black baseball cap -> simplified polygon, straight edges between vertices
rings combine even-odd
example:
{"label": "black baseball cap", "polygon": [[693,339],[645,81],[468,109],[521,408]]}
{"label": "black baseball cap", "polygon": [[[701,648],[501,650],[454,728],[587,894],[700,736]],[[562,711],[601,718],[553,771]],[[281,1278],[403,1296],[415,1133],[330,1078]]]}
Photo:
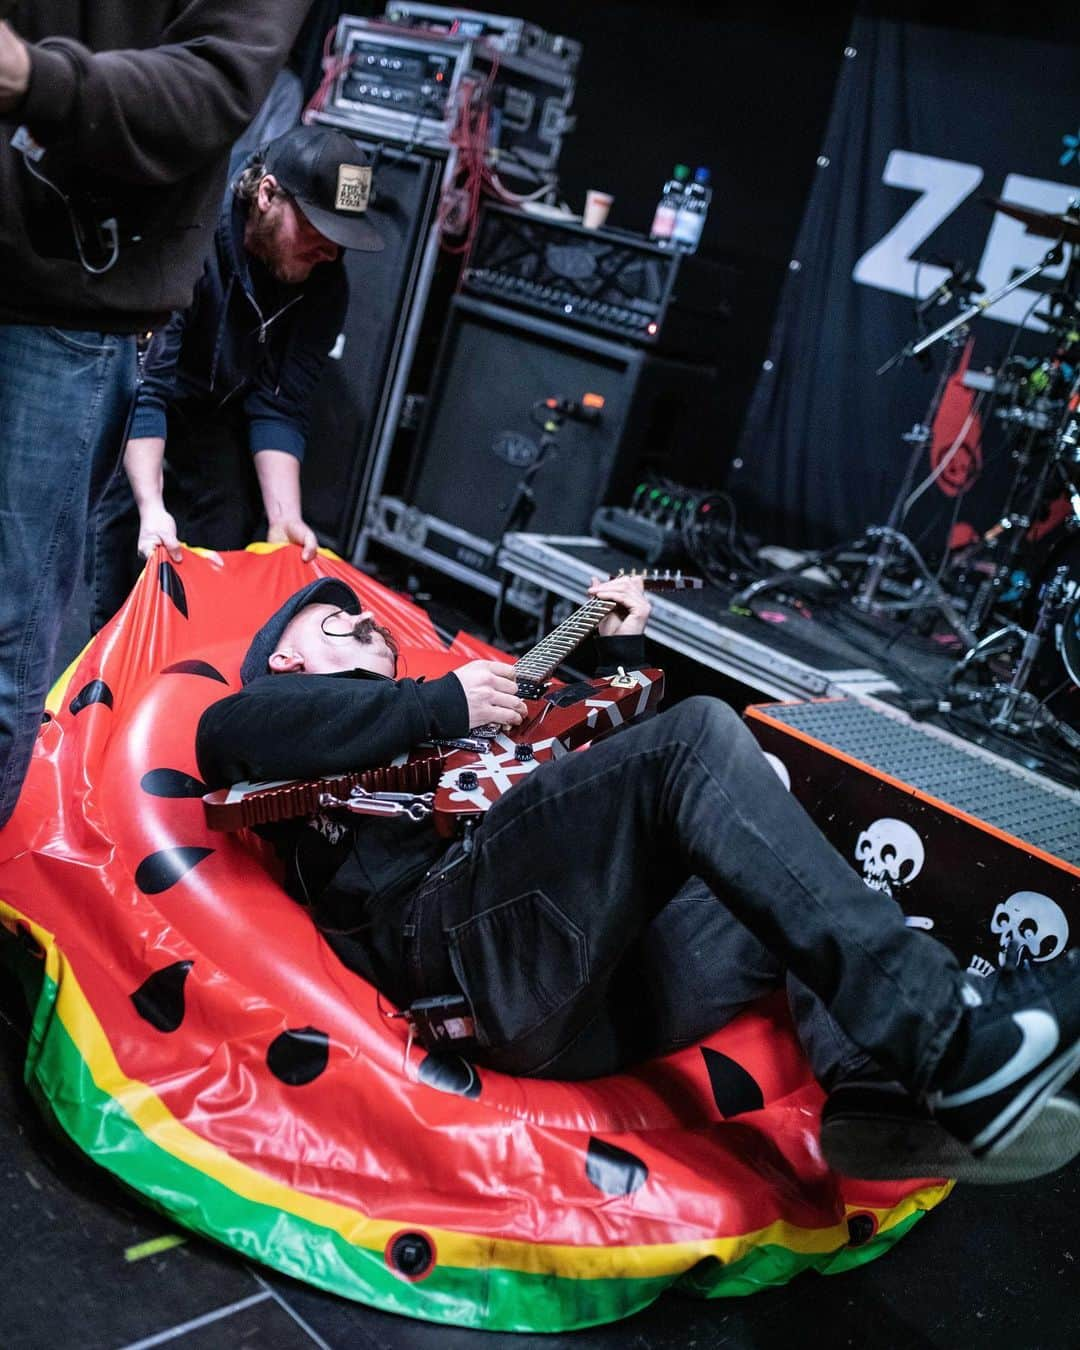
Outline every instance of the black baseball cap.
{"label": "black baseball cap", "polygon": [[273,174],[282,188],[297,201],[304,215],[324,237],[343,248],[371,252],[383,250],[385,242],[366,217],[372,186],[372,157],[342,132],[325,127],[298,125],[268,144],[263,153],[266,173]]}
{"label": "black baseball cap", "polygon": [[241,683],[245,685],[261,675],[269,674],[268,662],[270,657],[277,649],[284,631],[293,618],[307,605],[326,602],[349,613],[361,613],[362,606],[359,598],[348,585],[334,578],[321,578],[310,583],[290,597],[264,624],[257,632],[246,653],[240,671]]}

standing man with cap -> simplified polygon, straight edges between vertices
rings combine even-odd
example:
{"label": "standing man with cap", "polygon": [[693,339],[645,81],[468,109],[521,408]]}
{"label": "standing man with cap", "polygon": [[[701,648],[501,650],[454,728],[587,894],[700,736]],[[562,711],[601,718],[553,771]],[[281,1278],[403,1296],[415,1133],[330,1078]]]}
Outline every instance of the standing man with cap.
{"label": "standing man with cap", "polygon": [[155,328],[189,303],[213,234],[231,147],[259,109],[307,14],[311,0],[127,0],[77,4],[68,0],[1,0],[0,21],[0,577],[0,828],[12,813],[28,767],[57,657],[62,625],[82,564],[88,522],[121,450],[136,377],[136,335]]}
{"label": "standing man with cap", "polygon": [[111,486],[95,532],[93,577],[94,627],[101,627],[126,597],[139,562],[160,542],[180,561],[179,540],[216,549],[242,548],[264,529],[268,541],[297,543],[310,561],[318,544],[302,513],[300,477],[311,398],[320,373],[342,325],[349,293],[340,250],[380,251],[384,243],[366,215],[372,188],[372,162],[344,132],[298,125],[253,157],[226,197],[211,253],[189,310],[174,315],[148,348],[124,458],[130,490],[119,475]]}

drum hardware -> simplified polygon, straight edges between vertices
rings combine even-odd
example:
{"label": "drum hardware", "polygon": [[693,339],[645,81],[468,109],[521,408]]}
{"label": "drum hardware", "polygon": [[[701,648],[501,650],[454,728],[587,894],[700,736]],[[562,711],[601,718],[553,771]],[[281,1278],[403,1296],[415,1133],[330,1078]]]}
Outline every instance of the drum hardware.
{"label": "drum hardware", "polygon": [[[1067,469],[1080,447],[1080,374],[1075,366],[1062,361],[1060,347],[1057,355],[1035,364],[1017,383],[1018,395],[1031,390],[1031,404],[1021,414],[1050,406],[1045,390],[1060,390],[1060,396],[1054,400],[1058,410],[1056,422],[1044,427],[1022,417],[1005,418],[1023,431],[1012,454],[1016,465],[998,522],[982,537],[996,559],[992,574],[979,583],[967,611],[969,625],[975,633],[981,633],[997,605],[1005,603],[1025,550],[1030,547],[1029,532],[1034,521],[1039,520],[1061,480],[1069,493],[1071,481]],[[1066,379],[1072,379],[1067,389],[1060,388]],[[1052,441],[1047,433],[1054,429]]]}
{"label": "drum hardware", "polygon": [[[919,357],[941,340],[949,340],[950,354],[946,359],[926,417],[909,435],[913,448],[900,489],[893,503],[885,529],[890,533],[882,535],[861,587],[853,601],[856,606],[868,612],[875,612],[877,591],[883,574],[891,559],[891,542],[900,537],[899,528],[920,461],[930,442],[931,430],[948,382],[958,367],[969,324],[1017,288],[1063,259],[1066,233],[1074,225],[1070,216],[1068,227],[1062,225],[1054,243],[1042,259],[993,292],[982,295],[928,335],[908,344],[880,367],[876,373],[880,376],[909,357]],[[974,643],[977,629],[962,620],[939,586],[935,583],[939,605],[948,622],[968,647]],[[1076,228],[1080,232],[1080,218],[1078,214]],[[911,553],[915,551],[908,541]]]}
{"label": "drum hardware", "polygon": [[[997,408],[994,413],[998,420],[1036,431],[1049,431],[1059,422],[1062,410],[1061,405],[1050,403],[1049,406],[1034,406],[1027,408],[1013,405],[1007,408]],[[1046,405],[1047,401],[1039,399],[1035,403]]]}
{"label": "drum hardware", "polygon": [[[908,358],[920,356],[939,341],[953,334],[992,307],[1009,294],[1049,268],[1061,262],[1064,256],[1064,241],[1080,241],[1080,232],[1074,236],[1061,233],[1043,258],[994,291],[969,304],[958,314],[918,341],[909,343],[881,366],[875,374],[882,375]],[[1080,229],[1078,222],[1069,216],[1070,228]]]}
{"label": "drum hardware", "polygon": [[[877,547],[869,562],[862,584],[852,599],[852,604],[868,613],[878,613],[881,607],[876,599],[886,572],[893,560],[893,545],[902,541],[910,553],[915,547],[900,532],[907,502],[917,473],[931,443],[933,425],[949,382],[960,365],[968,335],[966,327],[957,326],[949,338],[948,352],[922,421],[916,423],[900,437],[911,449],[904,475],[884,527],[874,527],[866,534],[877,538]],[[954,610],[948,621],[965,643],[971,645],[975,636]],[[938,587],[939,605],[945,593]],[[951,608],[946,600],[941,609]]]}
{"label": "drum hardware", "polygon": [[1003,378],[1000,372],[989,370],[974,370],[968,369],[961,378],[961,382],[964,387],[980,392],[992,394],[996,397],[1010,399],[1016,395],[1019,385],[1013,380]]}
{"label": "drum hardware", "polygon": [[[947,695],[939,706],[945,711],[967,704],[978,704],[987,710],[988,725],[1010,734],[1022,734],[1036,729],[1049,728],[1071,747],[1080,750],[1080,733],[1056,716],[1046,706],[1045,698],[1038,697],[1028,689],[1037,660],[1059,617],[1064,621],[1057,627],[1057,649],[1061,653],[1068,675],[1080,688],[1080,593],[1069,594],[1070,566],[1060,565],[1039,593],[1039,607],[1030,631],[1011,621],[983,638],[962,657],[950,674]],[[1017,651],[1007,680],[995,680],[988,688],[960,688],[963,677],[1011,649]],[[1017,712],[1027,713],[1026,720],[1017,721]],[[1074,671],[1069,659],[1076,658]]]}
{"label": "drum hardware", "polygon": [[997,212],[1007,215],[1024,223],[1028,234],[1071,244],[1080,243],[1080,202],[1072,200],[1063,214],[1050,213],[1019,203],[1010,202],[998,197],[984,196],[981,201]]}

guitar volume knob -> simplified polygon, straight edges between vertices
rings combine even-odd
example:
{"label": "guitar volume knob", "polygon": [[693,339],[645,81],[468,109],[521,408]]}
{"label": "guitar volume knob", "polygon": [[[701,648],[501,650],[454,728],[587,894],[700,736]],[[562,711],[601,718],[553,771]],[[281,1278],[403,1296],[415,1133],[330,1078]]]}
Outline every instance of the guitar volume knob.
{"label": "guitar volume knob", "polygon": [[476,771],[468,769],[459,772],[457,779],[457,785],[460,790],[467,792],[475,791],[480,783]]}
{"label": "guitar volume knob", "polygon": [[528,743],[520,743],[515,746],[515,758],[517,762],[522,763],[531,762],[534,758],[534,752],[532,744]]}

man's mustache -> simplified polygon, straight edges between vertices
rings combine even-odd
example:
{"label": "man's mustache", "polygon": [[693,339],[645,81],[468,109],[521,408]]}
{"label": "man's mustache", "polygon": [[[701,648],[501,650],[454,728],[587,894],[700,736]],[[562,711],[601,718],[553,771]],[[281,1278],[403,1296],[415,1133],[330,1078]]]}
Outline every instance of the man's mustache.
{"label": "man's mustache", "polygon": [[366,617],[358,620],[354,625],[351,636],[362,644],[371,644],[373,633],[378,633],[383,639],[395,658],[398,656],[398,646],[389,629],[376,623],[372,617]]}

